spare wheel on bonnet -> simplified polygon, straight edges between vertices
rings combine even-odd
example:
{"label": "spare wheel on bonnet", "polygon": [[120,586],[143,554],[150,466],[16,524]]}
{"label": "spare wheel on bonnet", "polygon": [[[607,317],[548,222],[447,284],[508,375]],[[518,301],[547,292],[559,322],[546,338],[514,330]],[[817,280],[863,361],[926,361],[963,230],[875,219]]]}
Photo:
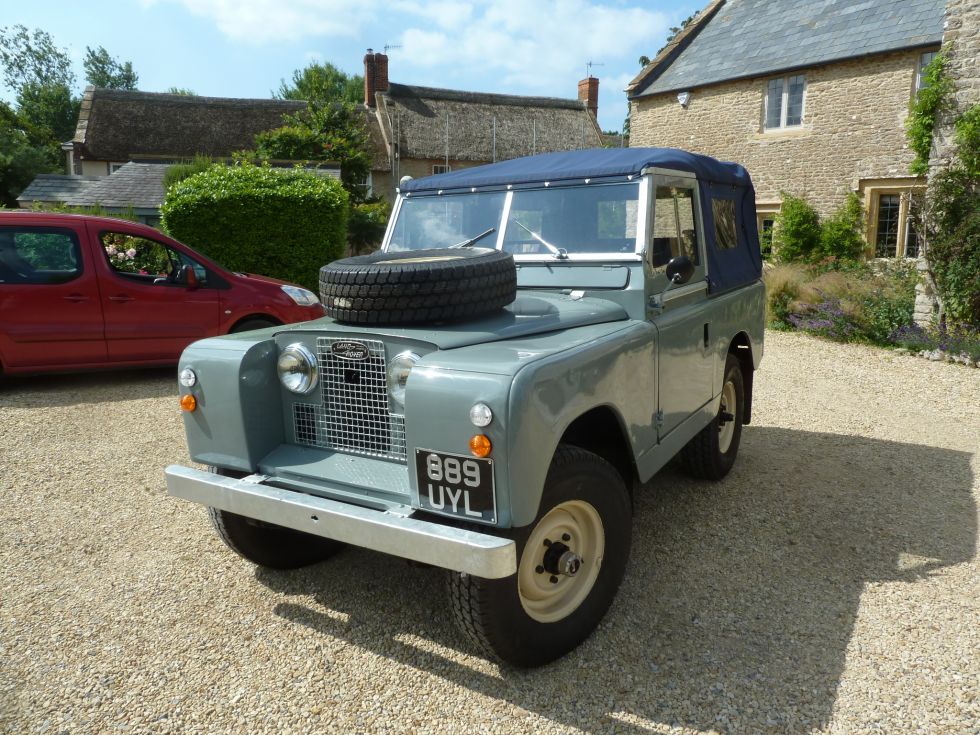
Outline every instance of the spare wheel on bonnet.
{"label": "spare wheel on bonnet", "polygon": [[403,324],[442,321],[455,321],[480,316],[509,304],[516,298],[516,271],[512,255],[493,249],[465,247],[377,253],[338,260],[324,266],[320,269],[320,295],[327,314],[338,321],[359,324]]}

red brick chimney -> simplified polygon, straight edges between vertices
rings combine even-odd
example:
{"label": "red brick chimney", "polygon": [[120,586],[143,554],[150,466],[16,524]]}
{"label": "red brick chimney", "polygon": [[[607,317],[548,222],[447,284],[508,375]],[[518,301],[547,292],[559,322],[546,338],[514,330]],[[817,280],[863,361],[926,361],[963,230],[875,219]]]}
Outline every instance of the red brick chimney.
{"label": "red brick chimney", "polygon": [[388,58],[386,54],[380,52],[375,54],[375,91],[382,92],[389,90],[388,63]]}
{"label": "red brick chimney", "polygon": [[364,59],[364,102],[367,107],[375,107],[376,75],[376,71],[375,56],[372,49],[368,48]]}
{"label": "red brick chimney", "polygon": [[578,83],[578,99],[586,103],[587,108],[591,111],[593,116],[597,118],[598,100],[599,79],[595,77],[590,76]]}
{"label": "red brick chimney", "polygon": [[382,52],[375,53],[369,48],[364,58],[364,83],[365,105],[372,107],[376,105],[375,93],[387,91],[389,87],[388,70],[388,56]]}

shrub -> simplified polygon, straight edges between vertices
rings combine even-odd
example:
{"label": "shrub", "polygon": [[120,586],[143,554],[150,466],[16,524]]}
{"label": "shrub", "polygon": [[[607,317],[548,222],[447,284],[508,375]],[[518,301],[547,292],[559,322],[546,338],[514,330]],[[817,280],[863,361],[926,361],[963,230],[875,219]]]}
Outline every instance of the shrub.
{"label": "shrub", "polygon": [[783,262],[805,261],[811,259],[814,253],[819,248],[820,240],[819,218],[817,212],[805,199],[788,194],[784,192],[782,204],[774,225],[773,244],[774,253],[778,261]]}
{"label": "shrub", "polygon": [[806,280],[807,276],[806,270],[802,266],[785,264],[773,266],[765,271],[765,280],[767,291],[767,322],[774,328],[789,328],[788,316],[791,312],[790,306],[799,298],[801,284]]}
{"label": "shrub", "polygon": [[923,71],[922,85],[910,105],[909,113],[906,119],[906,135],[915,158],[909,169],[914,175],[925,175],[928,171],[933,133],[937,115],[948,106],[948,97],[953,85],[945,73],[947,59],[945,53],[940,52]]}
{"label": "shrub", "polygon": [[862,234],[864,215],[861,201],[856,193],[850,192],[841,207],[820,225],[820,244],[819,251],[822,256],[848,260],[857,260],[864,252],[866,245]]}
{"label": "shrub", "polygon": [[316,290],[320,266],[342,255],[346,240],[348,197],[340,183],[298,170],[282,170],[248,164],[241,164],[230,167],[215,165],[169,188],[162,207],[163,225],[167,232],[234,270],[258,273],[294,282]]}
{"label": "shrub", "polygon": [[195,174],[202,172],[214,164],[214,161],[208,156],[198,154],[192,160],[170,165],[164,173],[163,185],[165,190],[177,183]]}
{"label": "shrub", "polygon": [[348,242],[352,255],[377,248],[383,238],[391,207],[383,200],[352,205],[349,222]]}

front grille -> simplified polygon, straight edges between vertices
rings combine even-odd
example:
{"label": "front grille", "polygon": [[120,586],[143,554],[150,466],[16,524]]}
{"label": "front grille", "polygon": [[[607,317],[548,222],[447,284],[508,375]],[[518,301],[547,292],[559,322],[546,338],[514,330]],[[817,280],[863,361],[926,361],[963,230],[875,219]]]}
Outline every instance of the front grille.
{"label": "front grille", "polygon": [[333,355],[332,346],[335,342],[352,340],[323,337],[317,339],[321,403],[294,403],[293,415],[296,443],[337,450],[349,453],[406,461],[405,417],[390,414],[386,379],[386,356],[384,343],[376,340],[356,340],[368,347],[369,355],[365,360],[344,360]]}

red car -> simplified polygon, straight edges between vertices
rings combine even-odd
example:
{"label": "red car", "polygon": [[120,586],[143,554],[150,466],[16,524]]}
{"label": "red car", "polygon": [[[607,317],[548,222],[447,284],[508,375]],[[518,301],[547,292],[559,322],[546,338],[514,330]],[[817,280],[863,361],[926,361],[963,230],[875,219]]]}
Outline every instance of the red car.
{"label": "red car", "polygon": [[10,212],[0,212],[0,370],[6,374],[174,364],[188,343],[206,337],[323,317],[323,309],[316,295],[306,289],[269,278],[231,272],[149,226],[116,219],[80,215]]}

